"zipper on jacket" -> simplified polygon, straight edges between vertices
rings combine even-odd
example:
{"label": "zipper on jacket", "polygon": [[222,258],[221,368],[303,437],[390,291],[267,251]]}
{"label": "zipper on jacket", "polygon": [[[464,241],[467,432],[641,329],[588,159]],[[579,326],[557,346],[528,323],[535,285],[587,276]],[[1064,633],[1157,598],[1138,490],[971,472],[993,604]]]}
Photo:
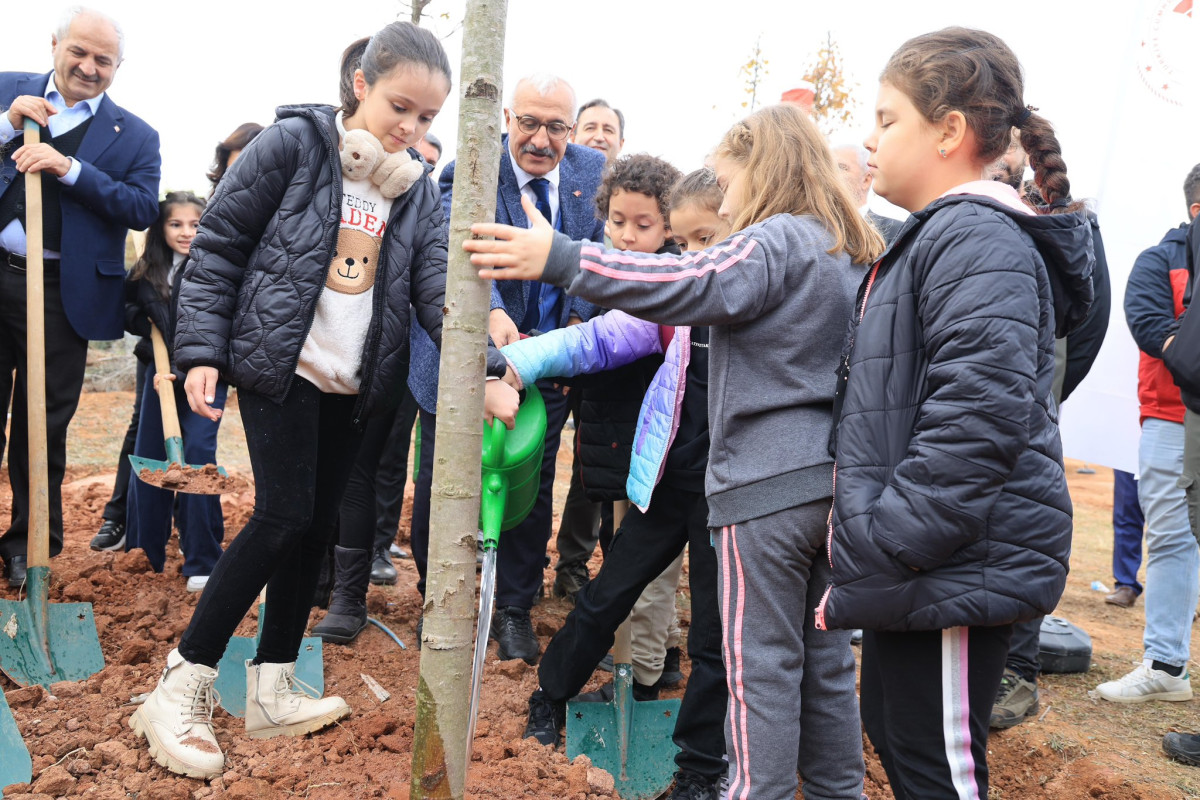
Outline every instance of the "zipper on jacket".
{"label": "zipper on jacket", "polygon": [[[836,502],[837,462],[835,457],[832,470],[832,486],[833,496],[827,522],[827,534],[826,545],[828,562],[832,571],[834,564],[832,550],[834,531],[833,522],[834,506]],[[868,277],[861,304],[859,307],[857,324],[861,325],[871,290],[875,281],[882,259],[878,259]],[[820,630],[825,630],[825,607],[832,589],[832,582],[826,588],[815,612],[814,626]],[[856,341],[857,329],[856,325],[847,353],[843,359],[842,369],[839,369],[839,377],[843,384],[843,389],[848,386],[850,353]],[[835,426],[839,420],[835,420]]]}
{"label": "zipper on jacket", "polygon": [[[388,233],[393,228],[391,219],[382,237],[374,291],[372,320],[368,332],[368,336],[363,351],[363,371],[359,387],[359,395],[352,413],[354,426],[360,426],[362,414],[374,375],[376,360],[382,335],[383,321],[383,312],[386,305],[386,286]],[[393,218],[397,216],[402,209],[394,208]],[[401,378],[407,382],[407,374]],[[409,325],[411,329],[411,314]]]}

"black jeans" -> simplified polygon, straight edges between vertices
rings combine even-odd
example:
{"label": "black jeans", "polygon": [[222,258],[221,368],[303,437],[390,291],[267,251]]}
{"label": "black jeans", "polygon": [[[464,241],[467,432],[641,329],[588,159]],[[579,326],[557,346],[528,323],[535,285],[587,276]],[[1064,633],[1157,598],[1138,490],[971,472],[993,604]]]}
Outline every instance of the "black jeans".
{"label": "black jeans", "polygon": [[387,548],[396,535],[403,502],[403,488],[406,480],[409,439],[418,406],[407,391],[402,406],[367,421],[362,442],[343,495],[338,528],[338,542],[342,548],[371,550]]}
{"label": "black jeans", "polygon": [[1039,654],[1040,650],[1040,631],[1044,616],[1039,616],[1034,619],[1013,624],[1011,640],[1006,662],[1006,667],[1013,670],[1025,680],[1036,683],[1041,671]]}
{"label": "black jeans", "polygon": [[[136,387],[132,418],[128,427],[118,458],[117,471],[112,494],[102,513],[102,520],[124,523],[126,518],[126,510],[132,466],[128,458],[133,453],[138,431],[143,394],[143,387],[148,366],[146,362],[136,359]],[[182,394],[182,387],[176,387],[177,395]]]}
{"label": "black jeans", "polygon": [[[0,556],[6,560],[18,555],[25,556],[30,510],[27,415],[26,306],[26,273],[3,264],[0,268],[0,454],[6,445],[2,421],[12,399],[8,462],[12,502],[10,527],[0,538]],[[60,276],[57,267],[47,266],[44,276],[44,301],[47,437],[48,441],[49,553],[53,557],[62,551],[63,539],[61,488],[66,466],[66,443],[68,426],[77,408],[84,380],[88,342],[77,334],[68,319],[62,303]]]}
{"label": "black jeans", "polygon": [[326,394],[296,375],[282,404],[243,389],[238,395],[255,481],[254,514],[217,563],[178,649],[186,660],[215,668],[234,632],[264,585],[267,589],[267,611],[259,619],[260,638],[256,662],[285,663],[295,662],[305,629],[323,555],[334,534],[341,498],[363,434],[352,423],[352,412],[358,396]]}
{"label": "black jeans", "polygon": [[722,631],[717,593],[717,561],[707,525],[707,505],[704,495],[658,484],[646,514],[631,505],[598,573],[576,596],[577,603],[539,661],[540,686],[551,700],[564,701],[578,694],[592,674],[597,663],[612,646],[618,625],[628,616],[641,593],[688,545],[692,617],[687,646],[692,668],[675,727],[674,740],[681,750],[676,756],[677,766],[716,780],[725,774],[725,747],[724,724],[728,695],[722,656]]}

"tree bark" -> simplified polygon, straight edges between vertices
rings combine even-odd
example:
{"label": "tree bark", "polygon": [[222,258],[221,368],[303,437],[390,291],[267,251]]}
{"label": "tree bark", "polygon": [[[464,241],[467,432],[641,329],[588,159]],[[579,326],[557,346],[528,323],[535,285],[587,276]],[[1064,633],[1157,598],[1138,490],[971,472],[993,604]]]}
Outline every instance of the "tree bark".
{"label": "tree bark", "polygon": [[480,502],[483,398],[490,285],[478,279],[462,247],[472,221],[494,221],[501,148],[500,119],[506,0],[468,0],[464,27],[459,126],[450,228],[446,302],[441,353],[435,460],[431,503],[427,582],[413,752],[411,798],[462,799],[467,767],[467,737],[474,633],[476,544]]}

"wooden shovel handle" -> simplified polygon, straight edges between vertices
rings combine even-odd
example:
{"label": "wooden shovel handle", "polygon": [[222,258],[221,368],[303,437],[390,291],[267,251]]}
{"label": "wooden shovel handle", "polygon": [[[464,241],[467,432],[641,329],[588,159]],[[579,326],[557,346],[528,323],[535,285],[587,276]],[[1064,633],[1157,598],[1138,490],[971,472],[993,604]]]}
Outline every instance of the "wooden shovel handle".
{"label": "wooden shovel handle", "polygon": [[[25,176],[26,200],[26,331],[27,341],[26,396],[30,502],[30,515],[27,539],[27,563],[29,567],[49,567],[49,495],[46,396],[42,198],[41,172],[27,172]],[[26,118],[24,122],[24,142],[25,146],[40,143],[40,130],[36,121]]]}
{"label": "wooden shovel handle", "polygon": [[[622,622],[616,633],[613,650],[613,656],[614,664],[632,664],[631,651],[631,615]],[[613,506],[613,526],[614,534],[620,527],[629,505],[629,501],[614,501]]]}
{"label": "wooden shovel handle", "polygon": [[[174,392],[174,382],[166,379],[158,381],[157,388],[161,409],[164,439],[181,438],[181,432]],[[169,357],[164,338],[155,324],[151,321],[151,337],[154,354],[155,370],[157,375],[166,375],[171,373]]]}

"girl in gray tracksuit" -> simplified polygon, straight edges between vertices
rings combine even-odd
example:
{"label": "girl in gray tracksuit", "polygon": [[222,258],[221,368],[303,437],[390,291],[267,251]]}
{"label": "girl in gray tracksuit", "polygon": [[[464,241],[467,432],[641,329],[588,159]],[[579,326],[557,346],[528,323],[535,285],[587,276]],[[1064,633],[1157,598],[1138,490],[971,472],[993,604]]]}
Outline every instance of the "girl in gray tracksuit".
{"label": "girl in gray tracksuit", "polygon": [[706,482],[710,526],[718,558],[718,586],[730,702],[726,726],[730,773],[729,797],[735,800],[785,800],[794,797],[798,767],[806,799],[857,800],[862,794],[863,766],[853,658],[848,631],[816,631],[812,613],[829,578],[824,541],[834,483],[828,446],[838,357],[857,285],[883,248],[882,239],[858,216],[821,134],[803,112],[789,105],[761,109],[729,130],[717,150],[714,168],[725,199],[721,213],[739,233],[710,249],[677,256],[610,251],[590,242],[571,242],[542,225],[526,231],[488,224],[474,226],[474,233],[502,239],[467,243],[478,266],[482,277],[530,279],[532,275],[594,302],[663,324],[711,326],[709,387],[711,447]]}

